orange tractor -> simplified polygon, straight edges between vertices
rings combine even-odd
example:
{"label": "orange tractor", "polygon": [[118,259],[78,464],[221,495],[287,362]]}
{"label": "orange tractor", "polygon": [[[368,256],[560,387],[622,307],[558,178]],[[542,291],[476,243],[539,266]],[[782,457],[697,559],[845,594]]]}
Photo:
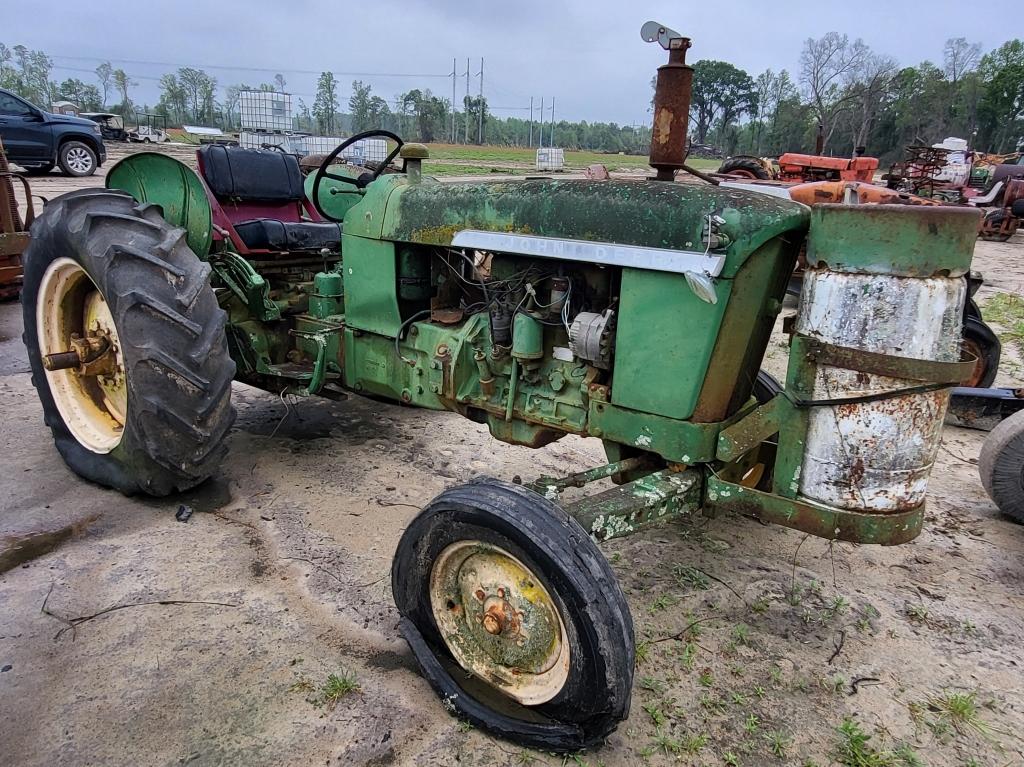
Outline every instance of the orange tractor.
{"label": "orange tractor", "polygon": [[718,170],[718,174],[746,179],[798,183],[820,181],[861,181],[870,183],[879,165],[878,159],[859,155],[853,158],[831,157],[790,153],[785,153],[775,161],[749,155],[736,155],[725,160]]}

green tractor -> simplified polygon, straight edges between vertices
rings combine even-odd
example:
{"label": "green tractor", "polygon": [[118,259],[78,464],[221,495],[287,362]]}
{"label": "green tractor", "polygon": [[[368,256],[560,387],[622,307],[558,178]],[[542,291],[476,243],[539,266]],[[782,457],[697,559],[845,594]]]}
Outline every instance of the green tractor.
{"label": "green tractor", "polygon": [[[66,463],[85,479],[128,493],[166,495],[194,487],[216,472],[232,422],[231,385],[234,379],[274,392],[329,397],[364,396],[466,416],[506,443],[538,448],[569,433],[603,440],[608,463],[522,485],[488,477],[445,490],[410,523],[397,546],[391,578],[401,631],[446,707],[473,723],[530,746],[571,751],[600,742],[629,712],[635,654],[631,612],[597,543],[684,515],[734,511],[831,539],[882,544],[908,542],[920,532],[926,487],[951,387],[971,373],[972,361],[961,359],[959,336],[978,213],[967,209],[873,205],[805,205],[740,189],[673,181],[683,161],[691,70],[684,61],[689,40],[655,23],[642,34],[669,50],[669,62],[659,69],[651,159],[657,177],[642,181],[530,180],[443,184],[421,173],[427,149],[380,130],[351,137],[304,179],[293,155],[212,145],[199,149],[199,173],[163,154],[135,153],[110,170],[105,188],[74,192],[53,200],[36,223],[25,259],[25,339],[46,422]],[[758,391],[758,372],[799,251],[806,241],[808,267],[791,335],[789,374],[779,391]],[[359,167],[334,162],[367,138],[390,149],[378,163]],[[568,502],[562,492],[601,480],[597,490]]]}

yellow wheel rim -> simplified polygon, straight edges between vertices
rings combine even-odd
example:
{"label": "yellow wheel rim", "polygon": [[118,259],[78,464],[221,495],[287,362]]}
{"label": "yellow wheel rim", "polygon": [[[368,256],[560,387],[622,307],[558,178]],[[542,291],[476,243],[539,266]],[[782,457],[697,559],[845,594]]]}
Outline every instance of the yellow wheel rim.
{"label": "yellow wheel rim", "polygon": [[103,338],[109,343],[114,362],[111,369],[101,374],[90,373],[84,367],[44,371],[55,404],[69,430],[79,443],[94,453],[110,453],[121,441],[127,416],[127,390],[122,352],[111,312],[101,293],[80,265],[68,258],[59,258],[50,264],[42,278],[36,308],[37,333],[40,352],[44,357],[69,351],[74,339]]}
{"label": "yellow wheel rim", "polygon": [[554,698],[567,682],[570,665],[570,651],[563,621],[555,603],[541,581],[518,559],[500,547],[479,541],[459,541],[443,550],[433,565],[430,580],[430,601],[436,624],[447,647],[459,665],[507,696],[524,705],[538,705]]}

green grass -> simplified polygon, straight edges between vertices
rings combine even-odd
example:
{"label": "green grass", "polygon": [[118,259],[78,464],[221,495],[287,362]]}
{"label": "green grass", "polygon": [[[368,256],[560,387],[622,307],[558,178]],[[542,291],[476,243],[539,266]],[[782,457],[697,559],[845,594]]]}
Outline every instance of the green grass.
{"label": "green grass", "polygon": [[786,732],[779,730],[767,732],[764,736],[768,744],[770,752],[776,757],[780,759],[784,758],[788,750],[792,744],[792,737]]}
{"label": "green grass", "polygon": [[448,163],[429,160],[424,162],[423,172],[427,175],[435,177],[454,176],[486,176],[491,174],[512,175],[528,175],[538,173],[531,169],[515,167],[485,166],[468,163]]}
{"label": "green grass", "polygon": [[1008,339],[1012,341],[1019,347],[1024,347],[1024,299],[1017,295],[1008,293],[998,293],[986,301],[982,308],[982,313],[985,320],[996,323],[1004,329],[999,335],[1004,340]]}
{"label": "green grass", "polygon": [[361,687],[354,673],[343,669],[339,674],[330,674],[320,692],[320,702],[333,709],[340,699],[352,693],[360,691]]}
{"label": "green grass", "polygon": [[[444,144],[429,144],[430,159],[424,163],[424,172],[430,175],[486,175],[492,173],[523,175],[537,173],[535,166],[536,149],[492,146],[467,146]],[[593,164],[604,164],[610,171],[643,172],[649,170],[647,156],[629,155],[567,150],[564,154],[565,172],[578,172]],[[687,162],[698,170],[716,170],[721,161],[695,158]]]}
{"label": "green grass", "polygon": [[894,751],[878,750],[870,743],[871,736],[864,732],[855,720],[846,716],[836,730],[837,738],[833,753],[833,757],[837,763],[846,767],[920,767],[921,761],[914,751],[907,746],[901,746]]}
{"label": "green grass", "polygon": [[948,692],[943,695],[932,698],[928,702],[928,707],[938,714],[939,719],[948,722],[958,732],[963,733],[969,728],[987,736],[993,729],[981,718],[975,693],[966,693]]}

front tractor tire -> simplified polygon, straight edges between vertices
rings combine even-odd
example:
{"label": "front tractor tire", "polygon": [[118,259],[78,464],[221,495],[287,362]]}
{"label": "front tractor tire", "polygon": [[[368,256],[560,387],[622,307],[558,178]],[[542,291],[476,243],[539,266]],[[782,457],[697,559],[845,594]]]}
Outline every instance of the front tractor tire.
{"label": "front tractor tire", "polygon": [[628,716],[635,656],[633,629],[629,608],[607,561],[585,530],[554,503],[522,487],[489,478],[481,478],[439,494],[407,527],[397,548],[392,569],[393,595],[402,618],[400,627],[428,681],[451,711],[475,725],[522,745],[550,751],[571,752],[597,744]]}
{"label": "front tractor tire", "polygon": [[228,354],[224,329],[225,317],[209,284],[210,268],[187,247],[184,231],[165,222],[158,206],[138,204],[126,193],[96,189],[68,193],[49,204],[33,226],[31,242],[24,256],[24,340],[46,424],[51,429],[58,450],[72,471],[93,482],[130,494],[166,495],[191,488],[210,477],[226,452],[225,438],[235,418],[229,395],[235,367]]}

